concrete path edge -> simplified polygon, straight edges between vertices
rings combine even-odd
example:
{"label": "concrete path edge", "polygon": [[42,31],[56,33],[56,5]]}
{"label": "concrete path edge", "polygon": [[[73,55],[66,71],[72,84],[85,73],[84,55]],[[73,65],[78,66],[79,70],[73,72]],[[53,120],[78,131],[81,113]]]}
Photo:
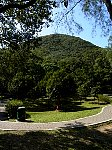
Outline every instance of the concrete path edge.
{"label": "concrete path edge", "polygon": [[[13,131],[18,130],[30,131],[49,130],[54,130],[64,128],[68,125],[66,124],[71,124],[71,126],[68,126],[72,128],[73,126],[73,128],[76,127],[81,127],[79,124],[79,126],[75,123],[79,121],[81,124],[81,120],[83,124],[83,120],[90,119],[90,121],[93,116],[93,118],[99,116],[101,114],[103,114],[105,108],[111,107],[111,108],[112,109],[112,106],[112,105],[108,105],[104,107],[103,107],[101,111],[102,112],[97,113],[99,114],[89,116],[87,117],[77,119],[73,120],[65,121],[57,122],[41,123],[34,123],[18,122],[14,122],[4,121],[0,121],[0,130],[8,130],[6,131],[11,130],[11,131],[15,130]],[[105,120],[94,123],[91,123],[82,125],[82,127],[85,126],[90,126],[99,124],[110,121],[112,120],[112,117],[110,118],[105,121]],[[4,126],[6,123],[8,127],[9,124],[9,128]],[[10,125],[14,125],[14,129],[12,126],[10,129]],[[20,126],[20,128],[17,129],[17,127],[18,127]],[[111,109],[111,111],[112,114],[112,110]],[[29,125],[29,130],[28,128]],[[36,129],[35,127],[36,125]],[[33,128],[34,126],[34,130]],[[22,126],[22,129],[21,127]]]}

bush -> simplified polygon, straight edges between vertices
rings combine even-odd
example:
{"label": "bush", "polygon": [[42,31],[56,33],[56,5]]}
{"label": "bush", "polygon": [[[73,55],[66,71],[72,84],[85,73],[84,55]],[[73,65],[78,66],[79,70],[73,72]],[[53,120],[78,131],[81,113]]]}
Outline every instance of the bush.
{"label": "bush", "polygon": [[6,111],[7,111],[10,118],[12,119],[16,119],[17,117],[17,111],[18,107],[19,107],[23,106],[23,102],[19,100],[9,100],[6,105]]}
{"label": "bush", "polygon": [[111,100],[109,96],[105,95],[103,95],[99,94],[98,97],[99,102],[102,102],[107,104],[112,102],[111,101]]}

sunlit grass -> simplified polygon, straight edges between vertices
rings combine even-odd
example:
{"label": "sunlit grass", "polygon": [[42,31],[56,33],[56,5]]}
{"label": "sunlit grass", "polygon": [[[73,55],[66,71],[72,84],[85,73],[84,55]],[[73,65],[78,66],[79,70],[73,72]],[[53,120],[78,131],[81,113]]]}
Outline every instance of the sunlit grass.
{"label": "sunlit grass", "polygon": [[88,103],[90,102],[85,102],[78,106],[81,109],[79,110],[75,110],[75,109],[74,107],[74,111],[70,112],[57,111],[53,111],[37,112],[27,112],[30,116],[30,120],[34,121],[35,122],[56,122],[63,121],[72,120],[84,117],[93,115],[99,113],[104,105],[92,104]]}

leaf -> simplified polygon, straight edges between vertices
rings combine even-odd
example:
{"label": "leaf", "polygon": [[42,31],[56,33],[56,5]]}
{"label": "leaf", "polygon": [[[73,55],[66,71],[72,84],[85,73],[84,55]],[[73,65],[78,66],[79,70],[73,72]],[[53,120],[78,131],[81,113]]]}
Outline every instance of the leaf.
{"label": "leaf", "polygon": [[64,5],[67,9],[68,5],[68,0],[64,0]]}

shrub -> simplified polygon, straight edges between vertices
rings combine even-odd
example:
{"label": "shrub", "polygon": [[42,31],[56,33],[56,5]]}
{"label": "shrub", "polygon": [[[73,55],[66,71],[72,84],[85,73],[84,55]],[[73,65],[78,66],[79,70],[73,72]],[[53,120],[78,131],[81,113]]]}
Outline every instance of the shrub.
{"label": "shrub", "polygon": [[9,100],[6,105],[6,111],[7,111],[10,118],[12,119],[16,119],[17,117],[17,111],[18,107],[19,107],[23,106],[23,102],[19,100]]}
{"label": "shrub", "polygon": [[99,94],[98,97],[99,102],[102,102],[107,104],[112,102],[111,101],[111,100],[109,96],[105,95],[103,95]]}

